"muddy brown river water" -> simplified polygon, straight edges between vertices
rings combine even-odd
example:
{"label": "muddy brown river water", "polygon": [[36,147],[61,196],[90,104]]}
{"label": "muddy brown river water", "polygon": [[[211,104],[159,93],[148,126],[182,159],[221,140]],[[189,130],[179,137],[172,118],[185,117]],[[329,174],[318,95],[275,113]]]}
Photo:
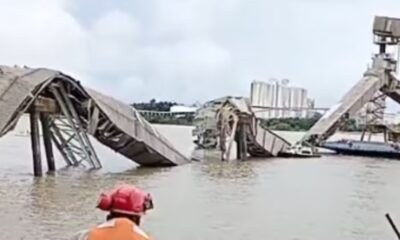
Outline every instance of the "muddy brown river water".
{"label": "muddy brown river water", "polygon": [[[155,207],[144,219],[143,227],[154,239],[167,240],[192,239],[238,240],[249,239],[255,240],[318,239],[380,239],[396,239],[384,216],[388,211],[400,225],[400,161],[369,158],[334,156],[326,156],[316,159],[268,159],[243,162],[219,162],[212,153],[207,154],[205,161],[175,168],[157,169],[136,169],[134,164],[97,144],[95,146],[105,166],[102,170],[95,172],[87,172],[81,169],[59,170],[55,176],[48,176],[38,179],[32,177],[29,137],[17,137],[14,133],[0,139],[0,227],[1,239],[67,239],[77,231],[93,226],[104,219],[104,214],[95,209],[98,194],[103,190],[111,189],[114,185],[122,182],[135,184],[149,191],[154,195]],[[181,149],[190,152],[190,129],[171,127],[159,127],[161,131],[169,135],[174,142]],[[59,168],[63,162],[57,162]]]}

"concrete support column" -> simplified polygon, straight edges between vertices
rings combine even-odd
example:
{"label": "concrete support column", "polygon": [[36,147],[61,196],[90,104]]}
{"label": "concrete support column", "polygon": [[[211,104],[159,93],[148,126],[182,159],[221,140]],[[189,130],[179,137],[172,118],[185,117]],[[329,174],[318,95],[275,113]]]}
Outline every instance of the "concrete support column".
{"label": "concrete support column", "polygon": [[42,176],[42,170],[40,142],[39,123],[39,112],[37,112],[33,107],[30,113],[30,126],[31,134],[30,132],[31,139],[31,143],[33,160],[33,164],[34,176],[38,176],[36,177]]}
{"label": "concrete support column", "polygon": [[46,156],[48,169],[49,172],[55,172],[56,170],[55,161],[53,152],[51,136],[50,129],[50,118],[48,114],[46,113],[41,113],[40,115],[41,125],[42,123],[43,141],[44,143]]}

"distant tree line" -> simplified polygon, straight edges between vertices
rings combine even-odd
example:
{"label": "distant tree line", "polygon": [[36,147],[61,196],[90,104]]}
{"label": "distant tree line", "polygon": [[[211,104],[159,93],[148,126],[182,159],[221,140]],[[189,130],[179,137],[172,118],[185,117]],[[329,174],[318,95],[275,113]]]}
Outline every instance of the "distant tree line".
{"label": "distant tree line", "polygon": [[[262,127],[267,128],[272,130],[285,131],[307,131],[323,116],[317,112],[316,114],[309,118],[282,118],[260,119]],[[172,106],[179,105],[177,102],[165,101],[161,101],[157,102],[156,99],[152,99],[148,102],[144,102],[134,103],[130,104],[137,110],[154,111],[164,111],[169,112]],[[194,115],[186,115],[184,116],[163,116],[165,117],[155,116],[145,119],[151,123],[163,124],[186,125],[193,125]],[[361,127],[357,125],[355,120],[349,119],[340,130],[343,131],[347,131],[351,132],[356,131],[362,131]]]}
{"label": "distant tree line", "polygon": [[[283,131],[308,131],[321,117],[321,115],[316,115],[310,118],[278,118],[264,119],[260,119],[262,127],[267,128],[272,130]],[[362,127],[357,125],[356,121],[354,119],[350,119],[339,129],[342,131],[351,132],[362,131]]]}
{"label": "distant tree line", "polygon": [[352,132],[358,132],[363,131],[363,127],[365,126],[359,125],[358,125],[356,121],[357,120],[351,119],[347,121],[345,125],[340,128],[341,131]]}
{"label": "distant tree line", "polygon": [[157,102],[156,99],[152,99],[148,102],[143,102],[135,103],[131,104],[134,108],[138,110],[155,111],[170,111],[170,109],[173,105],[174,106],[179,104],[175,102],[166,101],[163,101]]}
{"label": "distant tree line", "polygon": [[[193,125],[193,121],[194,117],[193,115],[187,114],[188,115],[178,116],[147,116],[143,115],[146,119],[148,121],[151,123],[160,124],[183,125]],[[130,104],[137,110],[150,111],[156,111],[169,112],[172,106],[179,105],[177,102],[165,101],[161,101],[157,102],[156,99],[152,99],[148,102],[144,102],[134,103]]]}
{"label": "distant tree line", "polygon": [[161,116],[146,117],[146,120],[154,124],[161,124],[180,125],[186,125],[190,126],[193,125],[194,116],[189,114],[188,115],[180,116],[171,116],[159,117]]}
{"label": "distant tree line", "polygon": [[317,118],[273,118],[269,119],[260,119],[262,128],[267,128],[272,130],[285,131],[306,131],[310,129],[318,120]]}

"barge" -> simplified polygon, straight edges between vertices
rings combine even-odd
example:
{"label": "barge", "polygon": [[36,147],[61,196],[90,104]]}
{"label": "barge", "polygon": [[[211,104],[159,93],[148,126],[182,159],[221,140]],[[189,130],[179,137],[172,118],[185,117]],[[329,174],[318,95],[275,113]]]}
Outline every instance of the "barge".
{"label": "barge", "polygon": [[326,149],[334,151],[339,154],[347,155],[366,156],[380,157],[391,158],[396,158],[400,159],[400,145],[396,143],[385,142],[369,141],[347,140],[341,140],[337,141],[327,142],[320,145],[320,147]]}

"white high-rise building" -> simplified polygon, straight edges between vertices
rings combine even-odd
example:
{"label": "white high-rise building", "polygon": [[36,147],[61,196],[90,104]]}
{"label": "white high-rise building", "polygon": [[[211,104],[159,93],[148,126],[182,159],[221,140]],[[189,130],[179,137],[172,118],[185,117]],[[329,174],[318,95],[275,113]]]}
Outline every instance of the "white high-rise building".
{"label": "white high-rise building", "polygon": [[309,99],[307,93],[306,89],[295,87],[290,87],[288,79],[285,79],[280,82],[276,80],[270,80],[270,82],[253,81],[251,85],[251,103],[255,110],[257,117],[262,118],[304,118],[308,117],[308,109],[310,105],[314,105],[313,100]]}

